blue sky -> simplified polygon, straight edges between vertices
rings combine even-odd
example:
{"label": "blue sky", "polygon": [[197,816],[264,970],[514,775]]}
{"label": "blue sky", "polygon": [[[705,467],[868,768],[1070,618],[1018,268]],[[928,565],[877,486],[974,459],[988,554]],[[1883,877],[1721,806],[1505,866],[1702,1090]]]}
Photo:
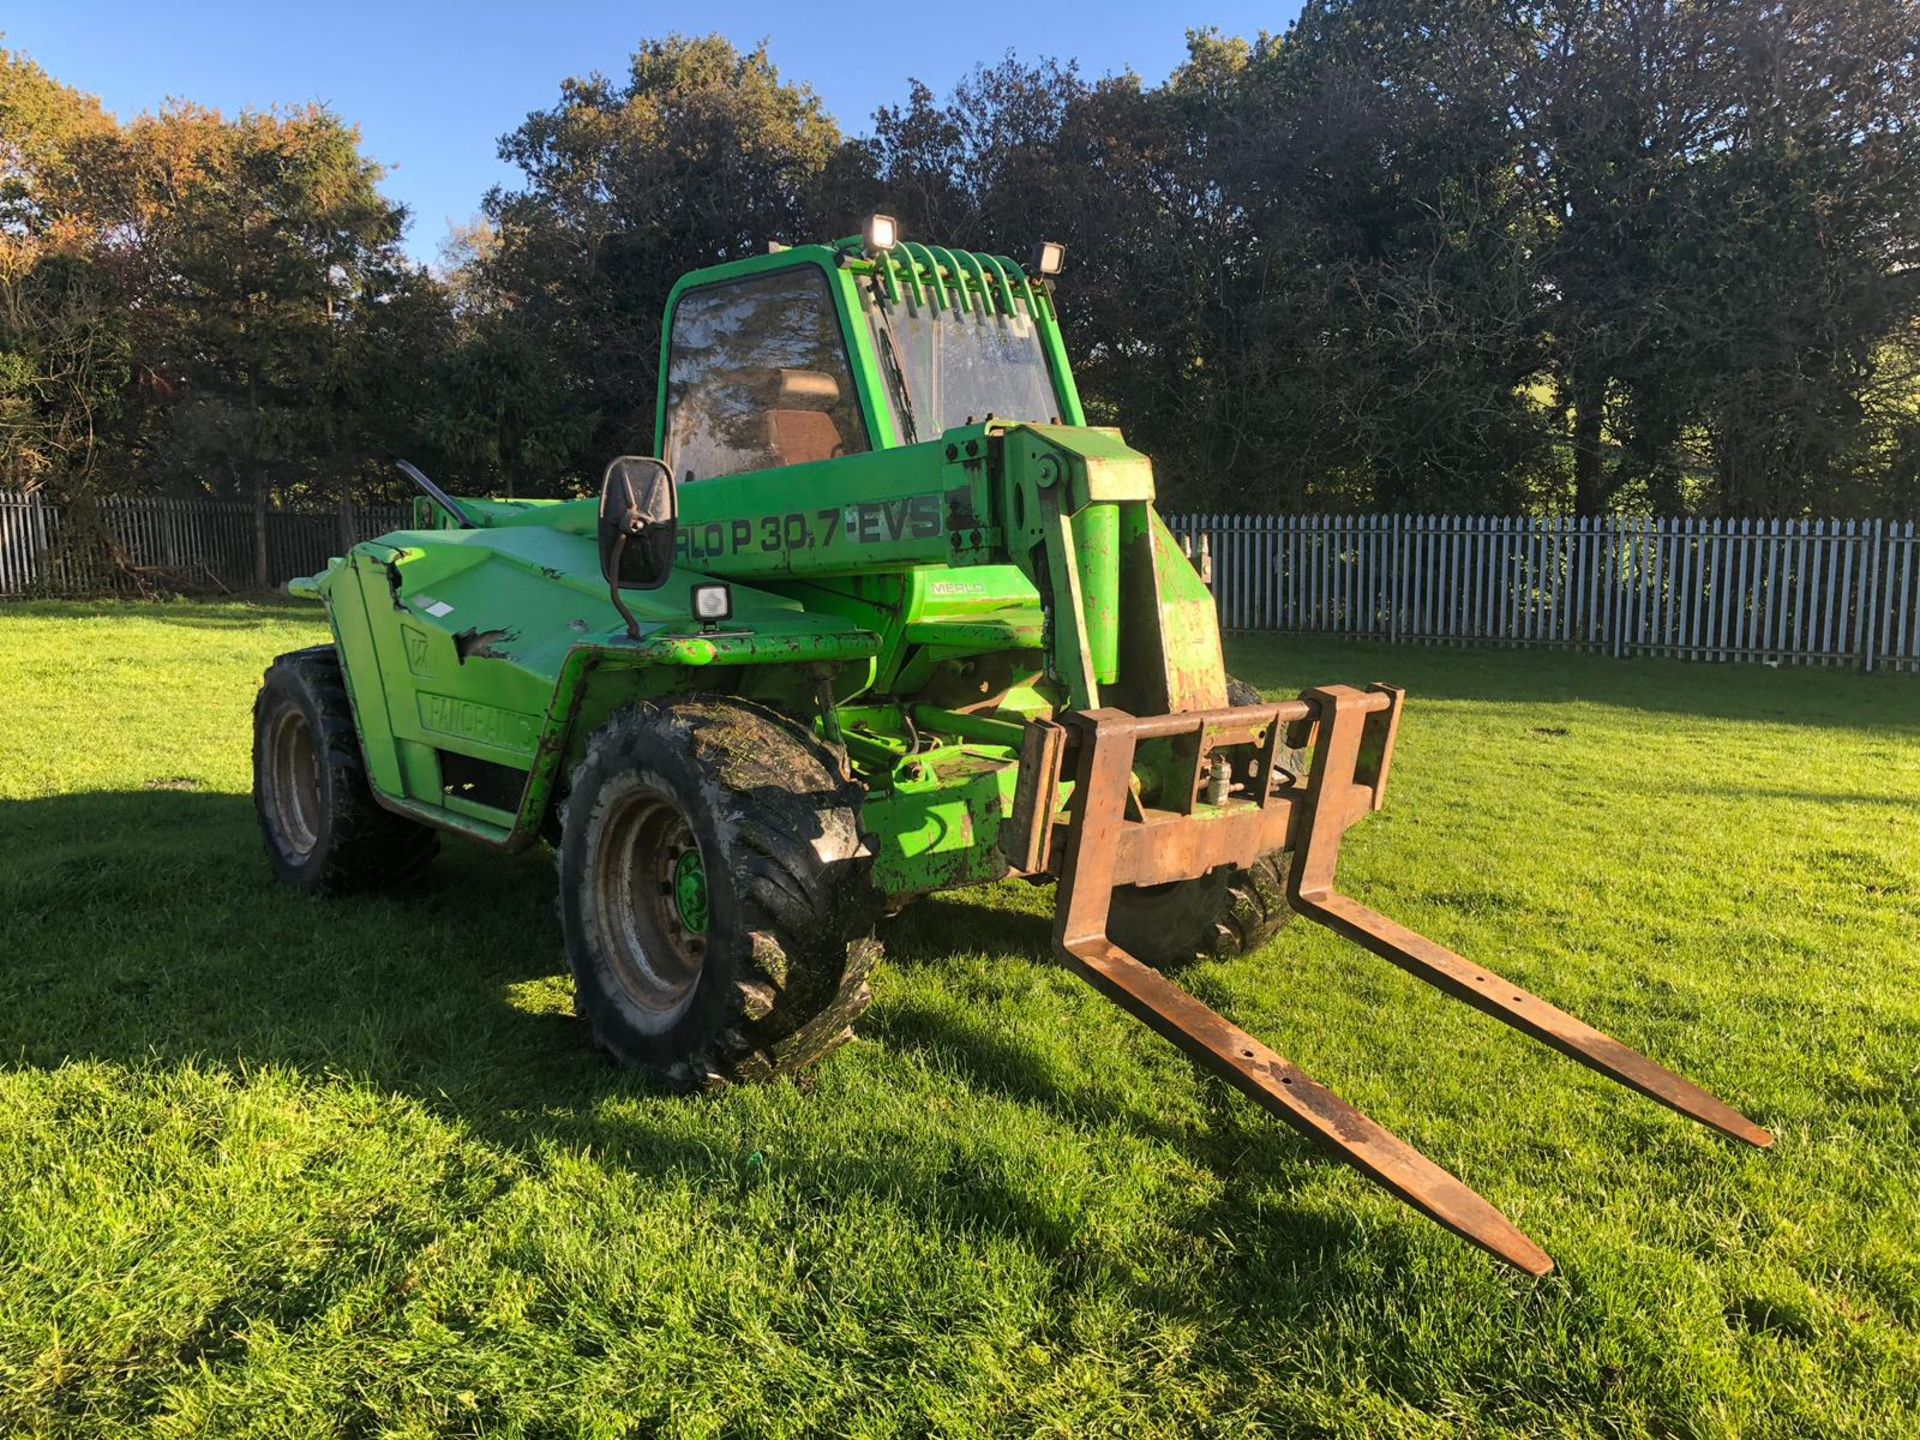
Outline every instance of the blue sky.
{"label": "blue sky", "polygon": [[595,70],[617,73],[639,39],[672,32],[720,32],[744,46],[766,37],[785,79],[810,83],[846,131],[862,133],[875,106],[901,100],[912,76],[943,92],[978,62],[996,60],[1010,47],[1025,58],[1075,58],[1090,77],[1130,69],[1157,82],[1183,57],[1185,31],[1212,24],[1230,35],[1282,30],[1299,6],[1232,0],[1169,0],[1160,4],[1044,4],[962,8],[718,0],[699,6],[644,4],[376,4],[345,0],[308,4],[61,0],[11,0],[0,19],[1,45],[28,53],[58,80],[94,94],[124,119],[177,96],[230,111],[279,103],[324,102],[362,127],[365,151],[392,170],[383,188],[413,211],[408,246],[419,259],[434,259],[450,225],[472,217],[486,188],[518,173],[495,159],[495,141],[531,110],[551,104],[562,78]]}

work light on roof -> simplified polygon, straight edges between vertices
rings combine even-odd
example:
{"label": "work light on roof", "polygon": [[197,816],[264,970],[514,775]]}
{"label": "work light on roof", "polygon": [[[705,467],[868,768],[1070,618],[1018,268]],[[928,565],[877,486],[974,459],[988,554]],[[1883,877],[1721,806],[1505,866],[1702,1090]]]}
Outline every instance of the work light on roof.
{"label": "work light on roof", "polygon": [[1063,270],[1066,247],[1061,242],[1043,241],[1036,248],[1033,266],[1034,272],[1045,277],[1059,274]]}
{"label": "work light on roof", "polygon": [[898,242],[898,224],[893,216],[882,214],[873,214],[866,219],[863,232],[865,248],[869,254],[879,254],[892,250]]}

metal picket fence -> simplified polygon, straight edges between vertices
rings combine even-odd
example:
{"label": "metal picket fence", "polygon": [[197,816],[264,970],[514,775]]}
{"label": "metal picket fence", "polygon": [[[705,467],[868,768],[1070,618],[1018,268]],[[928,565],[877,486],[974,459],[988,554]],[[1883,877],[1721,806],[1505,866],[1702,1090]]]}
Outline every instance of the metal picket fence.
{"label": "metal picket fence", "polygon": [[1224,629],[1311,632],[1421,643],[1487,643],[1558,646],[1602,653],[1920,669],[1920,537],[1913,522],[1411,516],[1279,516],[1206,514],[1169,517],[1170,527],[1198,553],[1205,543]]}
{"label": "metal picket fence", "polygon": [[[1605,653],[1920,669],[1920,533],[1913,522],[1411,516],[1189,515],[1169,516],[1171,529],[1211,557],[1214,590],[1224,628],[1374,637],[1391,641],[1564,646]],[[0,596],[131,594],[163,589],[258,590],[254,509],[244,501],[119,497],[99,500],[100,521],[83,544],[65,507],[18,495],[0,495]],[[274,510],[267,514],[267,585],[317,571],[344,546],[339,513]],[[408,507],[357,507],[350,516],[353,538],[367,538],[411,522]]]}
{"label": "metal picket fence", "polygon": [[[151,593],[159,590],[256,591],[263,588],[256,555],[256,514],[248,502],[154,497],[108,497],[97,502],[99,524],[76,526],[69,508],[32,497],[0,494],[0,597],[40,596],[61,597]],[[340,513],[270,510],[266,517],[267,589],[296,576],[316,572],[344,549]],[[411,510],[403,506],[355,507],[349,521],[354,540],[367,538],[409,523]]]}

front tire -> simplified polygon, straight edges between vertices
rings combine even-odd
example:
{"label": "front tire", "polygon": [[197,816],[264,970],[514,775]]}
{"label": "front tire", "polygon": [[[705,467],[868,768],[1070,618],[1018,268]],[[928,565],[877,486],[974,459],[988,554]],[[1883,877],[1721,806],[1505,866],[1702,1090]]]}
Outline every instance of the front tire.
{"label": "front tire", "polygon": [[589,1022],[596,1042],[622,1065],[642,1067],[679,1089],[765,1079],[807,1068],[851,1037],[850,1024],[869,1004],[868,974],[881,949],[871,933],[877,909],[870,881],[872,854],[859,833],[860,788],[841,779],[835,758],[814,736],[762,707],[732,698],[698,697],[620,711],[595,734],[571,780],[558,856],[561,916],[579,1011]]}
{"label": "front tire", "polygon": [[1126,886],[1115,888],[1108,923],[1109,938],[1136,958],[1157,969],[1173,969],[1205,959],[1230,959],[1252,953],[1270,941],[1294,915],[1286,896],[1288,853],[1264,855],[1245,871],[1225,866],[1199,878],[1146,887]]}
{"label": "front tire", "polygon": [[385,810],[376,802],[367,775],[349,698],[334,647],[322,646],[278,656],[266,673],[254,710],[254,800],[268,861],[280,880],[311,893],[339,894],[405,886],[420,879],[438,851],[438,833]]}
{"label": "front tire", "polygon": [[[1204,959],[1230,959],[1252,953],[1268,943],[1294,915],[1286,895],[1290,853],[1280,852],[1262,856],[1246,870],[1224,867],[1194,879],[1147,887],[1123,886],[1114,891],[1107,932],[1114,942],[1143,962],[1158,969],[1172,969]],[[1263,698],[1254,687],[1229,676],[1226,692],[1230,706],[1259,705]],[[1297,773],[1306,765],[1300,752],[1283,751],[1282,762]]]}

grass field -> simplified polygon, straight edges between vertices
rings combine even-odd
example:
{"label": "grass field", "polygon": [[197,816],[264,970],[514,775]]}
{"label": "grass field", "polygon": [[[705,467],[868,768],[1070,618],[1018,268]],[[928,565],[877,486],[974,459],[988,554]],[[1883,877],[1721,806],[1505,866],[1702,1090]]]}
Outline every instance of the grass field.
{"label": "grass field", "polygon": [[346,902],[312,901],[270,885],[249,801],[249,705],[268,658],[323,636],[316,610],[184,603],[0,608],[0,1435],[779,1435],[1902,1436],[1920,1429],[1920,679],[1307,642],[1238,642],[1234,668],[1272,693],[1320,680],[1391,678],[1412,688],[1388,809],[1353,834],[1345,872],[1351,891],[1691,1075],[1778,1132],[1770,1155],[1735,1147],[1439,996],[1326,933],[1297,925],[1262,956],[1191,973],[1196,991],[1493,1199],[1560,1261],[1544,1282],[1514,1275],[1329,1162],[1047,962],[1047,894],[1018,885],[930,902],[889,923],[875,1008],[814,1084],[665,1099],[599,1061],[571,1015],[546,852],[506,859],[453,845],[421,894]]}

